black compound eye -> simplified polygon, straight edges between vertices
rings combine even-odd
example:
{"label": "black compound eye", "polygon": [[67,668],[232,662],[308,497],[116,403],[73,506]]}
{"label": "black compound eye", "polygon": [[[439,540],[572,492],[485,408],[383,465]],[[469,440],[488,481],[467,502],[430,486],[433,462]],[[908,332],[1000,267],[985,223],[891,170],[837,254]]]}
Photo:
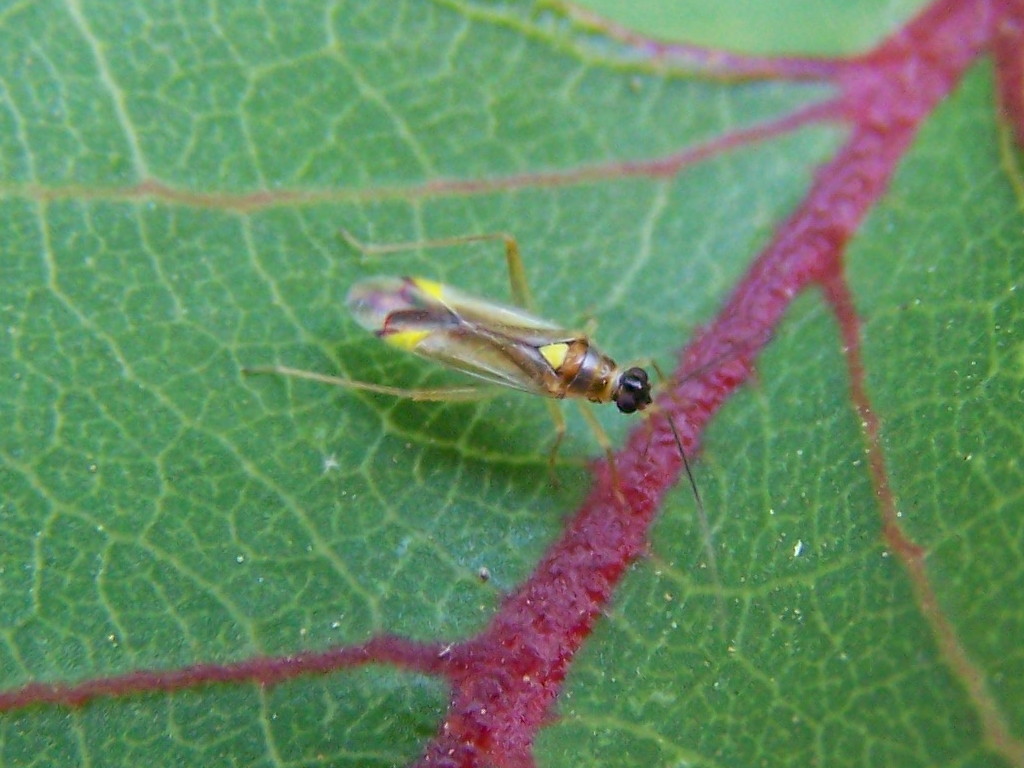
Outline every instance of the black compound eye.
{"label": "black compound eye", "polygon": [[624,413],[632,413],[645,408],[652,403],[651,388],[647,372],[643,368],[634,367],[624,371],[619,380],[619,386],[614,399],[619,410]]}

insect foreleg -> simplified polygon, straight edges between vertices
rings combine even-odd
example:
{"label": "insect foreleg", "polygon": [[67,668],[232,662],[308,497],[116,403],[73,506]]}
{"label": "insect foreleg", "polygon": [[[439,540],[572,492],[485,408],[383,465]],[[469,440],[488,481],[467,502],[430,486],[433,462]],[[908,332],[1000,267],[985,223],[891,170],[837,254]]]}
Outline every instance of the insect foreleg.
{"label": "insect foreleg", "polygon": [[581,413],[593,433],[595,438],[605,453],[607,459],[613,490],[618,501],[625,507],[625,499],[622,491],[613,449],[611,441],[607,433],[591,409],[589,403],[578,402]]}

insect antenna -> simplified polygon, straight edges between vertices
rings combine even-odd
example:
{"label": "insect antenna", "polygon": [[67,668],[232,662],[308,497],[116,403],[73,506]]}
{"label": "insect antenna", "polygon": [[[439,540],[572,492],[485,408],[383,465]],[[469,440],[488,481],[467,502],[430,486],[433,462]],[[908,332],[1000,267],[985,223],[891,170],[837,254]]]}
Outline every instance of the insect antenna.
{"label": "insect antenna", "polygon": [[[665,416],[676,445],[696,504],[698,521],[707,558],[707,565],[713,584],[720,589],[721,583],[713,542],[712,532],[707,512],[681,438],[671,414],[666,411]],[[725,607],[721,594],[716,599],[719,626],[725,631]],[[650,362],[662,380],[666,380],[664,373],[655,361]],[[685,378],[692,378],[700,373],[705,366],[691,373]]]}
{"label": "insect antenna", "polygon": [[[671,415],[666,413],[667,420],[682,461],[683,466],[694,497],[698,515],[698,520],[708,560],[708,568],[714,584],[721,586],[709,520],[706,510],[680,436]],[[719,597],[719,609],[720,619],[724,617],[724,608]]]}

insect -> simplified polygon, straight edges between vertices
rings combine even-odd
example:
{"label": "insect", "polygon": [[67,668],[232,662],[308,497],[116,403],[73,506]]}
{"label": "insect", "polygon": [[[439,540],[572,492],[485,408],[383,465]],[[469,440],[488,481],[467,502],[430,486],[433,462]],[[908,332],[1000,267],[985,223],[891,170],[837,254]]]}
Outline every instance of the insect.
{"label": "insect", "polygon": [[[493,233],[389,244],[365,244],[343,229],[340,234],[351,246],[366,255],[385,255],[404,251],[503,240],[514,307],[475,297],[438,282],[416,277],[374,277],[355,283],[349,290],[346,304],[358,323],[390,345],[437,362],[491,384],[545,396],[557,431],[548,461],[552,473],[565,430],[565,419],[556,401],[569,398],[597,403],[613,403],[626,414],[643,411],[652,404],[651,382],[645,369],[636,366],[624,368],[597,349],[585,333],[568,330],[535,315],[517,240],[507,233]],[[420,401],[452,401],[481,399],[494,393],[492,388],[477,386],[411,389],[336,377],[279,365],[242,369],[247,374],[277,374]],[[671,417],[667,419],[695,500],[713,580],[719,581],[707,514],[676,427]],[[585,407],[580,410],[607,455],[614,495],[624,504],[611,443],[596,417]]]}
{"label": "insect", "polygon": [[651,404],[651,388],[647,372],[638,366],[624,370],[596,348],[584,334],[565,329],[522,310],[472,297],[451,287],[427,279],[406,277],[377,277],[353,285],[346,303],[357,321],[387,343],[494,384],[557,399],[572,397],[599,403],[614,402],[622,413],[633,413]]}
{"label": "insect", "polygon": [[[346,304],[358,323],[392,346],[445,365],[488,383],[547,397],[557,433],[548,461],[553,469],[565,431],[564,417],[554,401],[570,398],[598,403],[615,403],[620,411],[627,414],[645,410],[652,402],[650,377],[645,369],[637,366],[624,368],[599,350],[583,332],[569,330],[534,315],[522,260],[516,240],[506,233],[490,233],[416,242],[379,245],[363,244],[343,229],[344,240],[364,254],[373,255],[499,239],[504,242],[514,306],[484,300],[435,281],[414,277],[372,277],[351,286]],[[245,369],[246,374],[269,373],[312,380],[333,385],[423,401],[451,401],[478,399],[492,395],[492,390],[478,386],[411,389],[346,379],[278,365]],[[607,455],[614,480],[615,466],[610,441],[594,415],[585,407],[582,412]],[[701,501],[679,436],[670,418],[669,422],[699,507]]]}

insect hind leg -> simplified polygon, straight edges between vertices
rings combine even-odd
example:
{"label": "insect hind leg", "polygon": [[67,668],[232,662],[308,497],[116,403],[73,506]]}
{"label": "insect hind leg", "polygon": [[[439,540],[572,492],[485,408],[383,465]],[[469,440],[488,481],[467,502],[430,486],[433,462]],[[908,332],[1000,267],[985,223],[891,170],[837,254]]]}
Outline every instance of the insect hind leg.
{"label": "insect hind leg", "polygon": [[534,311],[533,301],[526,276],[523,259],[516,238],[507,232],[495,232],[455,236],[427,240],[377,244],[360,241],[348,230],[342,229],[339,234],[353,248],[368,256],[377,256],[401,253],[414,250],[448,247],[499,240],[503,242],[505,247],[505,254],[511,293],[514,304],[529,311]]}
{"label": "insect hind leg", "polygon": [[242,368],[244,375],[274,375],[308,380],[348,389],[371,392],[415,401],[432,402],[462,402],[483,400],[494,396],[495,389],[484,387],[401,388],[326,375],[315,372],[278,365]]}

